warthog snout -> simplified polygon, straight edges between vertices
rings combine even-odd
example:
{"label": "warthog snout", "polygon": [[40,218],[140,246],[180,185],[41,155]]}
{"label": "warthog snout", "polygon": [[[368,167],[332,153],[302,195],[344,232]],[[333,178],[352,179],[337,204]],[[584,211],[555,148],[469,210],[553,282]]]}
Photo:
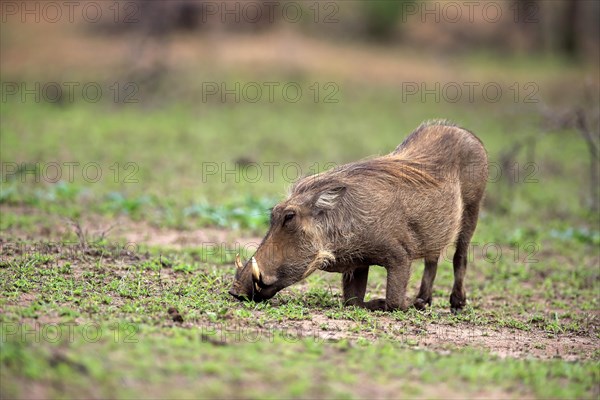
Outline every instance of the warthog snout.
{"label": "warthog snout", "polygon": [[228,293],[240,301],[252,301],[259,302],[271,298],[280,290],[274,282],[270,284],[265,283],[256,258],[252,257],[245,265],[243,265],[238,254],[235,261],[237,270],[236,273],[236,278],[232,287]]}

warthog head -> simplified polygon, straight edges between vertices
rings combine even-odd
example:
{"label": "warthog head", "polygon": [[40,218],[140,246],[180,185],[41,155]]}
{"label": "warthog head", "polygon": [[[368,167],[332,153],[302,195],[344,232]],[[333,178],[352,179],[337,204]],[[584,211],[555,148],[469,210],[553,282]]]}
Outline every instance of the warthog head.
{"label": "warthog head", "polygon": [[326,226],[330,224],[328,215],[339,197],[343,196],[346,187],[335,185],[332,181],[315,191],[313,186],[311,190],[298,190],[298,183],[290,198],[272,208],[269,230],[253,257],[244,266],[238,256],[236,260],[237,271],[233,285],[228,293],[241,300],[245,299],[259,301],[273,297],[280,290],[302,280],[316,270],[325,267],[336,260],[333,253],[328,250],[329,237]]}

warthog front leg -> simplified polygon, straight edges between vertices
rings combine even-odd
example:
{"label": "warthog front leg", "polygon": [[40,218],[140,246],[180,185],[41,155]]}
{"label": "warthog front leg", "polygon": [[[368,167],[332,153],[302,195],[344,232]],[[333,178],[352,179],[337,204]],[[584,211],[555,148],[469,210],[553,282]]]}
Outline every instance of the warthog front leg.
{"label": "warthog front leg", "polygon": [[386,299],[375,299],[368,302],[364,302],[368,277],[369,266],[354,269],[352,272],[348,272],[343,274],[342,282],[343,286],[343,300],[345,306],[352,306],[363,307],[374,311],[378,310],[383,311],[387,311]]}
{"label": "warthog front leg", "polygon": [[365,303],[364,306],[371,310],[391,311],[399,309],[402,310],[406,310],[405,296],[410,274],[410,262],[404,257],[398,262],[390,263],[391,266],[386,268],[387,270],[387,274],[386,299],[375,299]]}
{"label": "warthog front leg", "polygon": [[368,277],[369,266],[365,266],[354,269],[352,272],[347,272],[343,274],[342,282],[343,290],[343,297],[344,305],[364,306],[364,297],[365,295]]}

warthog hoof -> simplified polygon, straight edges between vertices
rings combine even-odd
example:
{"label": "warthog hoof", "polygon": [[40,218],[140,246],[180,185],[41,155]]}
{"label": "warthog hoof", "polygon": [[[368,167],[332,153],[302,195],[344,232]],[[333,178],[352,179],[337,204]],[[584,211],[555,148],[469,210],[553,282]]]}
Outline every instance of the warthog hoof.
{"label": "warthog hoof", "polygon": [[386,311],[388,310],[387,306],[386,301],[385,299],[375,299],[364,303],[365,308],[366,308],[373,311]]}
{"label": "warthog hoof", "polygon": [[450,297],[451,311],[453,314],[457,314],[461,312],[462,310],[466,305],[466,297],[464,296],[459,296],[454,293],[452,293]]}
{"label": "warthog hoof", "polygon": [[419,310],[424,310],[429,306],[431,306],[431,299],[427,300],[425,300],[421,298],[416,298],[413,303],[413,307]]}

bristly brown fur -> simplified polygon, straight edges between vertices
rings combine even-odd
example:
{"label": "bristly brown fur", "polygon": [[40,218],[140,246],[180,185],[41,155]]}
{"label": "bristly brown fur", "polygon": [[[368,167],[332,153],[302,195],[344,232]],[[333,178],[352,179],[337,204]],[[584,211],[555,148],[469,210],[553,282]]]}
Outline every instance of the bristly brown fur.
{"label": "bristly brown fur", "polygon": [[[432,121],[421,124],[390,154],[343,165],[313,176],[302,178],[294,185],[288,198],[273,208],[270,229],[254,256],[260,267],[260,282],[254,282],[248,266],[237,272],[232,292],[236,297],[244,296],[258,300],[272,297],[278,291],[304,278],[317,269],[343,273],[343,297],[346,304],[386,310],[405,308],[404,300],[412,259],[425,258],[425,271],[415,306],[421,308],[431,303],[432,286],[441,252],[448,244],[455,244],[454,266],[455,280],[450,300],[452,309],[462,309],[466,303],[464,284],[468,246],[475,229],[488,175],[487,155],[481,141],[470,132],[447,121]],[[369,265],[383,265],[388,271],[386,298],[364,302]],[[257,283],[261,289],[258,295],[253,289]]]}
{"label": "bristly brown fur", "polygon": [[333,169],[316,175],[303,178],[293,185],[291,193],[299,194],[322,189],[329,186],[353,184],[366,179],[372,182],[379,182],[396,186],[407,184],[415,187],[424,186],[439,186],[439,180],[428,171],[432,167],[422,160],[414,160],[406,159],[399,155],[392,154],[384,156],[352,163],[340,166]]}

